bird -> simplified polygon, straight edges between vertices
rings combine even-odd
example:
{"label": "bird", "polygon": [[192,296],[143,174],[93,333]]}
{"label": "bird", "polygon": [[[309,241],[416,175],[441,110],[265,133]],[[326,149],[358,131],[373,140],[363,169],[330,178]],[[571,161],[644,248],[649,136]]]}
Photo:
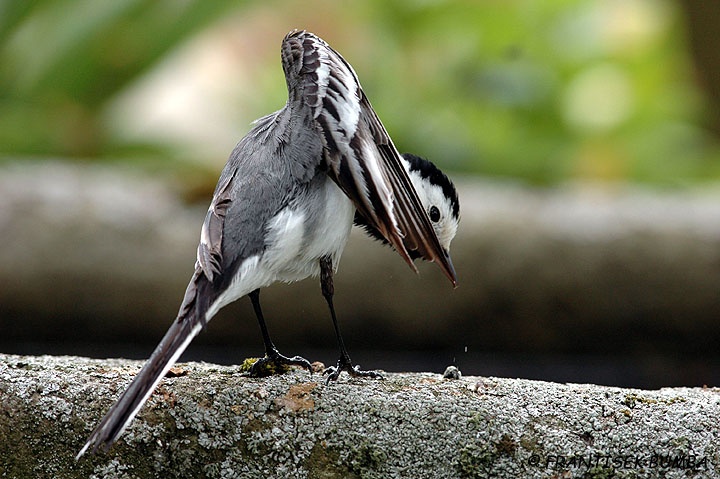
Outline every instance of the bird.
{"label": "bird", "polygon": [[[446,176],[432,175],[429,161],[412,156],[402,157],[370,104],[351,65],[322,39],[306,30],[293,30],[284,37],[281,47],[281,61],[289,96],[284,108],[259,119],[235,147],[221,173],[201,229],[194,271],[187,287],[176,318],[140,371],[93,431],[75,459],[88,452],[109,451],[186,347],[220,309],[243,296],[249,297],[258,320],[266,354],[252,366],[248,374],[258,377],[265,365],[296,365],[312,371],[306,358],[282,356],[270,338],[260,304],[260,290],[276,282],[294,282],[311,276],[320,277],[321,291],[328,304],[340,351],[338,363],[326,369],[327,382],[337,380],[342,371],[357,377],[382,378],[381,374],[353,366],[341,337],[333,303],[333,276],[355,219],[372,235],[389,244],[415,272],[414,257],[435,262],[454,287],[458,281],[448,250],[457,225],[458,212],[457,194]],[[451,231],[437,234],[430,217],[438,219],[440,213]],[[424,200],[436,202],[426,210],[414,185],[420,184]]]}

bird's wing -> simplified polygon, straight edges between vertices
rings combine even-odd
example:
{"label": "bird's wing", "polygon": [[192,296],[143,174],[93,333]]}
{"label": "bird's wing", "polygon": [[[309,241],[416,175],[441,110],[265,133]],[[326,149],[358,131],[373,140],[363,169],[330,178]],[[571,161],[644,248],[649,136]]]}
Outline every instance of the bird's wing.
{"label": "bird's wing", "polygon": [[227,211],[232,201],[230,186],[234,177],[234,169],[231,173],[221,178],[218,184],[201,229],[200,242],[197,249],[197,263],[209,282],[213,282],[216,276],[222,273],[222,252],[223,230]]}
{"label": "bird's wing", "polygon": [[344,59],[321,39],[309,33],[296,31],[289,33],[283,44],[283,64],[289,86],[295,84],[309,107],[324,139],[324,156],[329,168],[329,174],[351,200],[357,209],[380,234],[386,239],[415,271],[415,267],[408,251],[414,251],[425,260],[436,262],[451,281],[456,285],[456,276],[447,252],[443,250],[407,173],[402,165],[400,155],[364,93],[353,69]]}

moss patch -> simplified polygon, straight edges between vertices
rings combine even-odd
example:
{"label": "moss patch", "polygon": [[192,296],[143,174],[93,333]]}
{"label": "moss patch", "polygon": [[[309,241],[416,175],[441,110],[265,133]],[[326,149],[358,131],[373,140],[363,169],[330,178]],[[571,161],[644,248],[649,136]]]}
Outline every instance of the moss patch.
{"label": "moss patch", "polygon": [[[268,361],[261,364],[256,371],[257,377],[265,377],[287,373],[292,369],[292,366],[284,364],[278,364],[272,361]],[[255,364],[263,358],[246,358],[240,366],[240,371],[244,373],[249,373]]]}
{"label": "moss patch", "polygon": [[369,442],[364,442],[352,449],[348,458],[350,471],[358,475],[360,478],[367,477],[369,473],[376,471],[387,461],[387,455],[385,451]]}
{"label": "moss patch", "polygon": [[308,457],[304,463],[305,468],[308,472],[308,477],[320,479],[330,479],[345,478],[354,479],[358,477],[346,467],[340,463],[340,454],[336,449],[330,448],[322,441],[314,445]]}

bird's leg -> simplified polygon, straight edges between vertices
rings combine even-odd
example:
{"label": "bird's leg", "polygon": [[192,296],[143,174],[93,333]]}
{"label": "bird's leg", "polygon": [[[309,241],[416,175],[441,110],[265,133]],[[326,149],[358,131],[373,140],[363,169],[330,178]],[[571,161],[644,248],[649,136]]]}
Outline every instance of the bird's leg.
{"label": "bird's leg", "polygon": [[300,366],[312,372],[312,368],[309,361],[299,356],[289,358],[280,354],[271,339],[265,323],[260,304],[259,297],[260,290],[258,289],[253,291],[249,294],[262,334],[265,347],[265,357],[260,359],[254,363],[249,372],[250,376],[254,377],[269,376],[281,370],[283,366],[289,366],[291,365]]}
{"label": "bird's leg", "polygon": [[320,276],[322,293],[328,303],[340,351],[340,356],[336,366],[328,367],[323,374],[328,374],[327,383],[337,380],[341,372],[344,371],[354,377],[361,377],[384,378],[381,374],[375,371],[361,371],[358,366],[353,366],[343,340],[340,333],[333,302],[334,289],[333,278],[332,260],[329,256],[325,256],[320,259]]}

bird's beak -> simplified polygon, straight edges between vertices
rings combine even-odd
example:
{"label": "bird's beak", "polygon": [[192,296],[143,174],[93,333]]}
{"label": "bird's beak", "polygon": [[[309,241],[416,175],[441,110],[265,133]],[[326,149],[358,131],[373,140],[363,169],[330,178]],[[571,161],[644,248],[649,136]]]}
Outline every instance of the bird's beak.
{"label": "bird's beak", "polygon": [[444,273],[452,283],[454,288],[458,286],[457,277],[448,249],[442,248],[444,256],[444,261],[442,261],[440,265]]}

